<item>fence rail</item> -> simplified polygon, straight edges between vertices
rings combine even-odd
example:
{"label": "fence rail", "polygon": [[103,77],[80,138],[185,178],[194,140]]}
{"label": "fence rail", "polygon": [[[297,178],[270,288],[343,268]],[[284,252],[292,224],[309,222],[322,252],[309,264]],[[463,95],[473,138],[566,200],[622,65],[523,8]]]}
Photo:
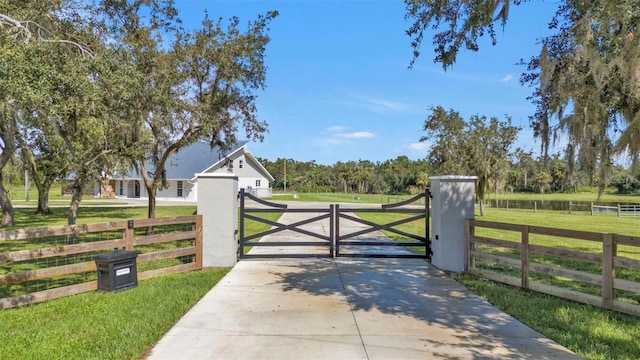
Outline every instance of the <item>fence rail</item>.
{"label": "fence rail", "polygon": [[622,217],[623,216],[640,216],[640,205],[634,204],[629,204],[625,205],[618,205],[618,215]]}
{"label": "fence rail", "polygon": [[617,204],[616,206],[608,205],[599,205],[592,203],[594,202],[583,204],[585,203],[579,203],[569,202],[569,214],[573,211],[589,211],[592,216],[599,212],[606,212],[617,213],[617,217],[640,217],[640,204]]}
{"label": "fence rail", "polygon": [[[0,310],[33,303],[68,295],[97,290],[97,271],[94,258],[98,253],[119,248],[139,252],[137,260],[139,272],[138,279],[143,280],[159,276],[202,269],[202,215],[167,218],[131,220],[35,229],[23,229],[0,232]],[[10,249],[23,248],[19,250]]]}
{"label": "fence rail", "polygon": [[609,309],[640,316],[640,237],[550,228],[474,220],[470,219],[466,221],[467,255],[466,272],[499,282]]}

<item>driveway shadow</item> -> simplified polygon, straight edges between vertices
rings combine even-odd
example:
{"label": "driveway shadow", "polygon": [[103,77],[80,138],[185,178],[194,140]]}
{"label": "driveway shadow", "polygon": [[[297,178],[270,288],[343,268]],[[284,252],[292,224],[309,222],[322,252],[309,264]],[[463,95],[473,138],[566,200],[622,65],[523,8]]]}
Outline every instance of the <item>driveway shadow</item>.
{"label": "driveway shadow", "polygon": [[320,296],[344,296],[349,303],[364,343],[371,341],[371,346],[384,353],[384,346],[397,347],[405,340],[411,338],[423,345],[429,355],[454,359],[524,358],[529,359],[580,359],[577,356],[502,312],[423,260],[417,259],[370,259],[346,258],[336,260],[288,262],[273,273],[285,292],[294,291]]}

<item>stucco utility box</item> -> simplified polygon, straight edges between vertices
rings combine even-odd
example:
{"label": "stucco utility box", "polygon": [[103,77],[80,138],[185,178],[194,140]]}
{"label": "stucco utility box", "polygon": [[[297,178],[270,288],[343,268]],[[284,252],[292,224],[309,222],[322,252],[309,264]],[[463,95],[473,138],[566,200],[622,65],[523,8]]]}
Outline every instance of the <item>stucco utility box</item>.
{"label": "stucco utility box", "polygon": [[432,199],[432,231],[431,246],[433,254],[431,263],[440,269],[455,272],[463,272],[466,261],[464,220],[474,218],[474,196],[477,177],[473,176],[435,176],[430,178]]}
{"label": "stucco utility box", "polygon": [[98,274],[98,290],[103,291],[114,291],[137,287],[138,278],[137,277],[137,266],[136,259],[138,254],[134,251],[118,250],[100,254],[95,257]]}

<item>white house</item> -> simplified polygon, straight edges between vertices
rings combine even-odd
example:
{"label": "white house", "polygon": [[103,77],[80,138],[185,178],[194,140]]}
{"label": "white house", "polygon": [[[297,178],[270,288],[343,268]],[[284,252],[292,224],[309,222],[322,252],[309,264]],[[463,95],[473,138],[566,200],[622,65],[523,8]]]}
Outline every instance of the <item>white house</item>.
{"label": "white house", "polygon": [[[198,142],[179,150],[170,157],[166,164],[166,176],[168,187],[157,191],[156,200],[161,200],[197,202],[197,173],[232,173],[238,177],[239,187],[259,197],[271,197],[272,191],[270,184],[275,179],[249,151],[246,142],[224,154],[217,149],[212,149],[208,143]],[[132,171],[133,175],[121,175],[114,177],[108,181],[111,189],[105,190],[105,185],[95,184],[93,192],[95,196],[108,196],[106,192],[117,198],[127,198],[148,199],[148,194],[137,171]]]}

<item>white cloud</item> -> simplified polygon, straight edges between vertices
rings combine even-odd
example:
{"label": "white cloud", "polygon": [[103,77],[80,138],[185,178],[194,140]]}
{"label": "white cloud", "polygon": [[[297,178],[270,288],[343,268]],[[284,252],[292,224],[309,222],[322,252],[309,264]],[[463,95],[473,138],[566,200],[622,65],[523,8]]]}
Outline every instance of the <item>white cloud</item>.
{"label": "white cloud", "polygon": [[327,132],[338,133],[343,132],[349,129],[347,128],[349,127],[341,126],[332,126],[326,129]]}
{"label": "white cloud", "polygon": [[422,114],[424,111],[424,107],[413,104],[381,98],[371,97],[356,91],[347,89],[343,91],[346,95],[343,101],[349,105],[358,107],[373,112],[384,115],[401,113],[418,114]]}
{"label": "white cloud", "polygon": [[382,114],[397,113],[419,113],[423,109],[414,105],[401,102],[363,96],[359,98],[363,101],[360,105],[364,108],[373,112]]}
{"label": "white cloud", "polygon": [[504,83],[511,81],[513,78],[514,77],[510,74],[507,75],[500,79],[501,82],[506,82]]}
{"label": "white cloud", "polygon": [[406,146],[409,150],[416,151],[422,151],[427,149],[428,148],[428,144],[424,142],[421,142],[417,143],[412,143]]}
{"label": "white cloud", "polygon": [[376,136],[372,133],[367,131],[358,131],[360,132],[346,133],[341,133],[334,135],[335,137],[348,138],[373,138]]}

